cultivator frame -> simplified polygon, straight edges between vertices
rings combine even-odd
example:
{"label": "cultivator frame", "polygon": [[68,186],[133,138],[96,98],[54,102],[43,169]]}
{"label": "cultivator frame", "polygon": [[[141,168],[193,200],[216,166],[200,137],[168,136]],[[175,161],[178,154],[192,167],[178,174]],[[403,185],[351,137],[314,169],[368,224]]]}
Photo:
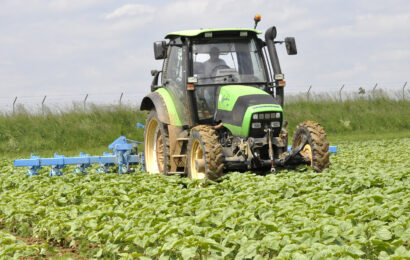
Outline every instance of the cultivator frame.
{"label": "cultivator frame", "polygon": [[93,164],[100,164],[99,172],[108,173],[110,167],[118,165],[118,174],[122,174],[130,171],[130,165],[136,164],[140,164],[142,169],[140,170],[144,170],[144,155],[142,152],[138,153],[137,149],[137,145],[143,143],[128,139],[124,136],[121,136],[107,147],[114,152],[110,153],[105,153],[101,156],[91,156],[88,154],[80,153],[78,157],[66,157],[55,152],[54,158],[42,158],[31,153],[31,159],[22,159],[14,160],[14,167],[28,167],[27,175],[32,176],[39,175],[38,170],[42,169],[43,166],[51,166],[50,177],[63,175],[63,170],[68,165],[77,165],[77,167],[74,171],[75,174],[80,173],[85,174],[88,172],[85,170]]}

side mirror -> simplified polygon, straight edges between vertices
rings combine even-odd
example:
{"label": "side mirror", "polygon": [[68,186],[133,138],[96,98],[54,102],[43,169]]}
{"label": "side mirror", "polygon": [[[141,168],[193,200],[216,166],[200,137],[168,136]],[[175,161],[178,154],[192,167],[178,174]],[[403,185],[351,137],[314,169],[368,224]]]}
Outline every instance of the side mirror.
{"label": "side mirror", "polygon": [[296,46],[295,39],[294,37],[286,37],[285,40],[286,48],[288,55],[295,55],[297,54],[297,50]]}
{"label": "side mirror", "polygon": [[156,60],[165,59],[167,55],[167,46],[165,41],[158,41],[154,42],[154,55]]}

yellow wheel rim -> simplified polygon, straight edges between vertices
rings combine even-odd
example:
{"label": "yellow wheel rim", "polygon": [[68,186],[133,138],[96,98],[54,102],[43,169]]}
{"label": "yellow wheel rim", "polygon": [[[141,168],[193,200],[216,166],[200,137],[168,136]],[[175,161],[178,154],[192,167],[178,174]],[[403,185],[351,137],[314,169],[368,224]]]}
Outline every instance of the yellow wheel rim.
{"label": "yellow wheel rim", "polygon": [[306,144],[300,152],[301,155],[305,158],[309,159],[310,163],[311,166],[313,164],[312,157],[312,150],[310,145],[308,144]]}
{"label": "yellow wheel rim", "polygon": [[204,157],[204,153],[200,143],[199,140],[194,140],[194,142],[191,148],[190,155],[190,166],[191,178],[194,179],[203,179],[206,177],[205,172],[204,162],[205,158]]}
{"label": "yellow wheel rim", "polygon": [[[312,149],[310,144],[306,144],[299,153],[305,158],[309,160],[310,162],[310,166],[312,166],[313,162],[313,160]],[[299,146],[301,142],[301,138],[300,137],[296,143],[295,147]]]}
{"label": "yellow wheel rim", "polygon": [[160,131],[157,131],[156,145],[154,150],[155,150],[157,162],[157,164],[159,172],[163,172],[164,158],[164,150],[163,137]]}
{"label": "yellow wheel rim", "polygon": [[145,140],[144,138],[145,144],[145,154],[146,168],[147,172],[152,173],[158,173],[160,172],[158,158],[158,150],[157,148],[158,142],[160,138],[162,139],[159,132],[159,124],[157,120],[153,119],[151,120],[150,120],[147,126]]}

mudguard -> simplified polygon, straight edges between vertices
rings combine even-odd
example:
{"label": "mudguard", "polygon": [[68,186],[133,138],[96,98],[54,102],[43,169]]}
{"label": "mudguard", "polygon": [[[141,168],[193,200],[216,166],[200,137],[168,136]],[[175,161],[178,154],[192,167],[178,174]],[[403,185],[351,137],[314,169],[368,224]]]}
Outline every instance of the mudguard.
{"label": "mudguard", "polygon": [[179,126],[183,125],[179,117],[173,100],[167,89],[161,88],[153,92],[152,92],[145,97],[142,101],[140,108],[140,110],[150,110],[155,108],[158,117],[161,122],[170,125]]}

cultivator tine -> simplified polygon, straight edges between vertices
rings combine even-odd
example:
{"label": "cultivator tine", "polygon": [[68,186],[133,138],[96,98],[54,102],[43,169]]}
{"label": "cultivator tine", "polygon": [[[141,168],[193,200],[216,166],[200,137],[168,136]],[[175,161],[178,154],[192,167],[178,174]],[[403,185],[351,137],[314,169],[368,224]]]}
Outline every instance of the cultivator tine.
{"label": "cultivator tine", "polygon": [[84,162],[80,164],[77,164],[77,167],[74,171],[75,175],[76,174],[82,173],[83,175],[87,174],[86,168],[92,167],[91,166],[90,160],[90,156],[89,154],[85,154],[81,152],[80,152],[79,156],[80,158],[84,158]]}
{"label": "cultivator tine", "polygon": [[32,176],[34,176],[39,175],[38,170],[40,170],[43,168],[40,165],[40,156],[35,156],[33,152],[30,157],[30,159],[35,161],[34,165],[28,167],[27,175],[31,177]]}
{"label": "cultivator tine", "polygon": [[55,160],[53,161],[57,164],[53,165],[52,166],[52,170],[51,170],[49,175],[50,177],[57,176],[62,176],[63,174],[63,173],[62,169],[66,168],[64,161],[64,155],[60,155],[56,152],[54,155]]}

